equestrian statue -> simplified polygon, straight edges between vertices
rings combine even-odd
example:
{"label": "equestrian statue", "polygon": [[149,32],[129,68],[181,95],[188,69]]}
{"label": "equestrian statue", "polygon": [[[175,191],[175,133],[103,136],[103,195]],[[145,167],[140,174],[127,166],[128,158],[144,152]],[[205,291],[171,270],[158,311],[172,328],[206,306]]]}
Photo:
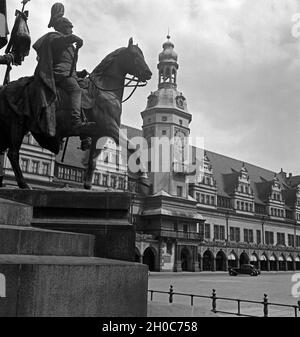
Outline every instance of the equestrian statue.
{"label": "equestrian statue", "polygon": [[[97,67],[90,74],[85,70],[78,72],[76,68],[79,50],[83,44],[83,39],[73,34],[73,25],[64,15],[64,7],[61,3],[57,3],[52,6],[51,17],[48,27],[55,30],[42,36],[33,46],[37,54],[38,63],[33,76],[24,77],[3,86],[0,90],[0,152],[8,150],[7,154],[12,166],[18,186],[23,189],[30,188],[24,178],[19,165],[19,151],[25,134],[30,131],[40,146],[58,155],[63,139],[74,136],[80,136],[82,143],[81,147],[84,151],[89,148],[89,158],[84,185],[85,189],[92,189],[93,161],[96,151],[96,145],[99,138],[104,137],[111,137],[118,146],[124,88],[131,87],[135,88],[145,85],[152,75],[141,50],[130,37],[127,47],[120,48],[107,55]],[[133,78],[126,78],[128,73]]]}

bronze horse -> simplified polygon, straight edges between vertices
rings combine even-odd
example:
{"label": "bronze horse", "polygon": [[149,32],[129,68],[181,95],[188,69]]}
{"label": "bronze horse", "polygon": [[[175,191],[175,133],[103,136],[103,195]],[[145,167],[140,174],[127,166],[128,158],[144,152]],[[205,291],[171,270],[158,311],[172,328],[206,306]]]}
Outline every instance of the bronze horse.
{"label": "bronze horse", "polygon": [[[104,137],[112,137],[118,145],[119,143],[119,131],[123,96],[127,74],[134,76],[137,85],[141,82],[145,82],[151,78],[152,74],[145,60],[142,52],[138,45],[134,45],[131,37],[128,47],[123,47],[118,49],[106,56],[103,60],[93,71],[85,81],[86,95],[89,106],[85,107],[83,106],[86,119],[96,123],[95,133],[88,135],[92,139],[90,148],[89,159],[84,181],[84,187],[91,190],[92,184],[92,179],[94,170],[93,161],[96,151],[96,145],[99,138]],[[55,137],[48,138],[41,133],[36,133],[34,128],[30,127],[35,124],[32,115],[16,113],[9,103],[5,91],[5,87],[0,90],[0,153],[9,150],[7,154],[14,172],[18,186],[23,189],[29,189],[30,187],[25,180],[19,165],[19,151],[25,134],[30,131],[35,139],[42,147],[47,149],[56,154],[59,152],[59,145],[65,137],[75,136],[72,132],[69,121],[70,117],[66,108],[65,110],[63,94],[58,92],[56,104],[56,133]],[[9,95],[16,96],[19,94],[10,91]],[[18,80],[22,86],[22,78]],[[25,85],[30,85],[26,79]]]}

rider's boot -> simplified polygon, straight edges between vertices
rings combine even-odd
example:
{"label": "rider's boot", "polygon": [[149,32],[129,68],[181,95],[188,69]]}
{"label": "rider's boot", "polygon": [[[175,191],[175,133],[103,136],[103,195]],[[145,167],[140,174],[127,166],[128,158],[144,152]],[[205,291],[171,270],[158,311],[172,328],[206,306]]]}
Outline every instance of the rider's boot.
{"label": "rider's boot", "polygon": [[91,134],[96,131],[95,130],[96,123],[92,122],[83,122],[81,118],[81,90],[77,90],[70,93],[70,99],[72,107],[71,108],[72,128],[75,135],[87,135]]}
{"label": "rider's boot", "polygon": [[82,136],[80,137],[81,143],[81,147],[79,148],[83,151],[87,151],[86,150],[90,149],[92,140],[91,139],[91,138],[86,136]]}

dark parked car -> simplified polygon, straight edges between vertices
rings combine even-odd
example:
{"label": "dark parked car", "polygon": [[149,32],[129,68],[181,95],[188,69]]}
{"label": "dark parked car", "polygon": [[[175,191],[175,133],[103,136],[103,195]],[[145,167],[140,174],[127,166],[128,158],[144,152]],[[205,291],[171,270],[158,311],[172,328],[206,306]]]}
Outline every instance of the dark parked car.
{"label": "dark parked car", "polygon": [[248,264],[244,264],[239,268],[229,268],[229,275],[233,276],[237,276],[239,274],[247,274],[253,276],[257,276],[260,274],[260,270],[255,267],[254,265]]}

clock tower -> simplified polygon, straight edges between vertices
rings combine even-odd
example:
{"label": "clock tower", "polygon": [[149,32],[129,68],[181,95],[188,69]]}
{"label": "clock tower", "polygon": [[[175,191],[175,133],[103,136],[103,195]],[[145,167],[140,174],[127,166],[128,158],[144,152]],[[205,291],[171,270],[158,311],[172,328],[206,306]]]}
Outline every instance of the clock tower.
{"label": "clock tower", "polygon": [[174,45],[170,40],[169,34],[167,40],[163,45],[163,51],[159,54],[158,73],[158,89],[149,95],[146,108],[141,114],[143,121],[143,136],[148,141],[149,155],[149,178],[153,188],[153,194],[159,193],[162,190],[173,196],[188,198],[188,191],[186,180],[187,166],[185,162],[188,144],[187,139],[190,133],[189,125],[192,118],[188,111],[185,97],[177,88],[177,73],[179,66],[177,62],[178,57],[174,49]]}

